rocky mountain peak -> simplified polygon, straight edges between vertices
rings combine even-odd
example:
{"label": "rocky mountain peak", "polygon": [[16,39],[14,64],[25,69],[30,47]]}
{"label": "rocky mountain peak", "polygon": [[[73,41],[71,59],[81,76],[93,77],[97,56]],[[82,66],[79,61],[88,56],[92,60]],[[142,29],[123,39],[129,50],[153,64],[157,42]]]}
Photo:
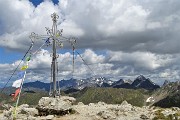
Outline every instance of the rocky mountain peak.
{"label": "rocky mountain peak", "polygon": [[128,80],[124,80],[125,84],[126,83],[132,84],[133,81],[129,79]]}
{"label": "rocky mountain peak", "polygon": [[165,80],[163,84],[163,86],[165,86],[170,83],[168,80]]}
{"label": "rocky mountain peak", "polygon": [[159,88],[161,86],[159,86],[154,83],[148,78],[146,78],[142,75],[141,75],[137,77],[131,85],[135,88],[142,88],[152,90]]}
{"label": "rocky mountain peak", "polygon": [[143,75],[139,75],[135,80],[145,81],[146,79]]}
{"label": "rocky mountain peak", "polygon": [[122,79],[119,80],[115,82],[116,86],[117,84],[120,85],[125,83],[126,82]]}

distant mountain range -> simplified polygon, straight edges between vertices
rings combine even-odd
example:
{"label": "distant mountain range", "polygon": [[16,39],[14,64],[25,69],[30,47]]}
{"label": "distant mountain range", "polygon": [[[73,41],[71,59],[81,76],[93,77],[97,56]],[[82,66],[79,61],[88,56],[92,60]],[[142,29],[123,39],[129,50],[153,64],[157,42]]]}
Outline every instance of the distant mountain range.
{"label": "distant mountain range", "polygon": [[[80,90],[86,87],[104,87],[121,88],[134,89],[138,89],[142,88],[148,90],[156,90],[154,89],[160,88],[160,86],[153,83],[149,78],[145,78],[143,75],[139,75],[134,81],[129,80],[125,80],[121,79],[117,81],[113,81],[104,77],[97,78],[93,78],[81,79],[78,80],[76,79],[62,80],[58,83],[57,81],[57,88],[59,84],[60,86],[60,88],[64,90],[71,88],[77,89]],[[25,87],[31,87],[36,88],[43,89],[47,91],[51,90],[50,89],[50,85],[52,88],[52,83],[45,83],[38,81],[34,81],[36,82],[32,82],[26,83],[22,86]]]}
{"label": "distant mountain range", "polygon": [[[61,94],[64,95],[72,96],[76,98],[78,102],[83,102],[87,104],[91,102],[95,102],[102,101],[109,103],[116,104],[120,103],[124,100],[126,100],[130,103],[137,106],[150,105],[164,107],[180,107],[180,82],[171,82],[165,81],[164,85],[161,87],[155,84],[148,78],[145,78],[143,75],[139,75],[134,81],[121,79],[117,81],[113,81],[103,77],[99,78],[92,78],[77,80],[78,79],[61,80],[60,83],[61,90]],[[23,84],[23,90],[22,94],[21,103],[27,103],[31,105],[35,105],[37,104],[39,99],[44,96],[48,96],[48,92],[52,83],[45,83],[38,81],[34,81],[36,82],[31,82]],[[11,103],[13,104],[11,100],[11,96],[9,96],[9,94],[14,92],[16,88],[10,87],[8,87],[4,89],[3,94],[0,94],[0,104],[7,103]],[[148,98],[152,98],[152,100],[149,104],[147,101]],[[58,86],[58,81],[57,84]]]}

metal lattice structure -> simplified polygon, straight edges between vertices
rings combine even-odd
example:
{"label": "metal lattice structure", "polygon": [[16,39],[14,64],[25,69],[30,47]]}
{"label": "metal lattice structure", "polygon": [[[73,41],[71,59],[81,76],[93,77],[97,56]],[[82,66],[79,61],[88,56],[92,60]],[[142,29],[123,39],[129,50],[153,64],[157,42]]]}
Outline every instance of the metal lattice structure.
{"label": "metal lattice structure", "polygon": [[53,87],[51,88],[50,89],[50,93],[49,95],[54,97],[59,96],[60,96],[60,87],[58,91],[57,89],[57,84],[56,86],[57,80],[57,74],[58,70],[57,59],[59,56],[57,54],[57,45],[62,47],[63,46],[63,42],[69,42],[73,48],[73,72],[74,70],[74,51],[75,47],[74,46],[76,42],[75,38],[67,38],[62,36],[63,29],[59,30],[57,30],[57,21],[59,17],[56,13],[53,13],[51,16],[53,22],[52,29],[50,29],[46,27],[47,35],[39,35],[33,32],[32,34],[31,32],[30,38],[32,41],[33,43],[35,39],[46,39],[46,43],[53,46],[52,47],[53,52],[51,56],[52,57],[51,70],[51,74],[52,78],[51,78],[53,83]]}

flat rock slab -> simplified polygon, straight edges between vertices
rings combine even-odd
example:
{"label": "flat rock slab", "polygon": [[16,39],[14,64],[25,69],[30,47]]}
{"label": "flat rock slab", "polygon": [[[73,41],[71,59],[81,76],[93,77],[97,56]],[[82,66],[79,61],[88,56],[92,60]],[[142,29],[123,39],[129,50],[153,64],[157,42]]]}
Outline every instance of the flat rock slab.
{"label": "flat rock slab", "polygon": [[72,106],[76,100],[75,98],[66,96],[63,96],[59,97],[55,97],[57,98],[49,97],[42,97],[39,101],[38,106],[35,108],[38,109],[40,115],[63,115],[71,113],[75,112],[74,111],[72,108]]}

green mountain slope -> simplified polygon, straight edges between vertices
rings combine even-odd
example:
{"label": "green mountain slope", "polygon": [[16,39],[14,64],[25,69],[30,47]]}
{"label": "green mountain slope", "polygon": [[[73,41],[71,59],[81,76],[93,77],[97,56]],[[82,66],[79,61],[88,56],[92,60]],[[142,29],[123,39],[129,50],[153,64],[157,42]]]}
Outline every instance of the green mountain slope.
{"label": "green mountain slope", "polygon": [[[150,103],[150,105],[152,105],[162,107],[180,107],[180,82],[175,82],[177,83],[170,83],[160,88],[155,91],[150,91],[143,89],[134,89],[114,88],[102,88],[98,87],[84,88],[84,89],[80,91],[78,90],[72,89],[65,91],[61,91],[61,95],[66,95],[74,97],[77,99],[77,102],[83,102],[84,104],[95,103],[102,101],[109,104],[119,104],[123,101],[125,100],[129,103],[135,106],[141,106],[146,105],[145,101],[150,96],[154,98],[154,102]],[[19,105],[23,104],[36,105],[37,105],[40,98],[43,97],[48,96],[48,92],[40,89],[34,88],[23,89],[20,99],[20,101]],[[11,96],[9,96],[9,93],[13,93],[11,92],[16,90],[11,88],[6,88],[5,92],[7,92],[4,94],[0,93],[0,110],[2,104],[8,103],[12,105],[16,102],[11,100]]]}
{"label": "green mountain slope", "polygon": [[180,82],[173,82],[175,83],[170,83],[162,87],[158,90],[152,95],[154,97],[155,101],[153,104],[154,106],[165,107],[163,108],[170,107],[180,107]]}
{"label": "green mountain slope", "polygon": [[85,104],[92,103],[96,103],[100,101],[102,101],[106,103],[113,104],[119,104],[123,101],[125,100],[129,103],[136,106],[143,106],[144,104],[145,96],[142,91],[144,90],[135,90],[119,88],[86,88],[80,92],[72,95],[74,97],[78,100],[76,101],[83,102]]}

